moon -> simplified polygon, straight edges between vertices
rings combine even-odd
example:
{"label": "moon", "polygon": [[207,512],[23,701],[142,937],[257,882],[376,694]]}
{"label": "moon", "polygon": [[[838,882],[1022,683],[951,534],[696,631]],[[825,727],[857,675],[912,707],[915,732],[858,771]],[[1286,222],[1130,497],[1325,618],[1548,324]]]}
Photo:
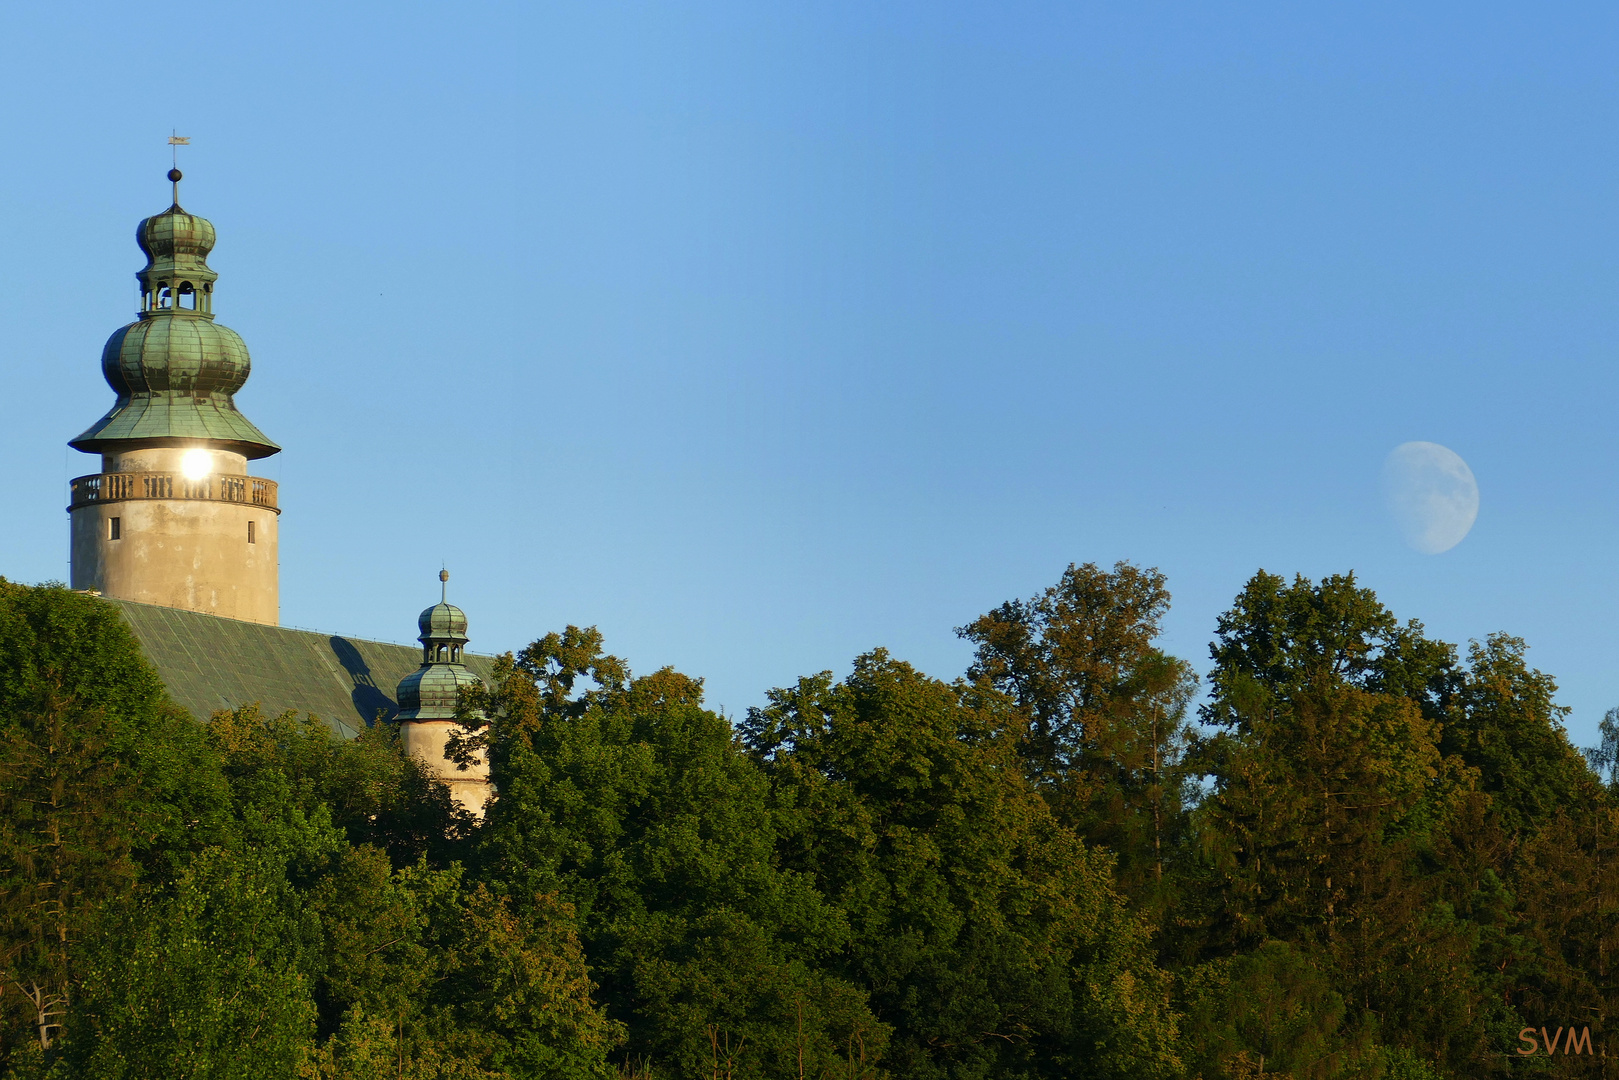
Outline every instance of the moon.
{"label": "moon", "polygon": [[1383,467],[1383,483],[1387,505],[1405,542],[1418,552],[1433,555],[1450,550],[1466,537],[1478,516],[1479,490],[1473,473],[1464,460],[1452,450],[1432,442],[1414,441],[1401,444],[1388,454]]}

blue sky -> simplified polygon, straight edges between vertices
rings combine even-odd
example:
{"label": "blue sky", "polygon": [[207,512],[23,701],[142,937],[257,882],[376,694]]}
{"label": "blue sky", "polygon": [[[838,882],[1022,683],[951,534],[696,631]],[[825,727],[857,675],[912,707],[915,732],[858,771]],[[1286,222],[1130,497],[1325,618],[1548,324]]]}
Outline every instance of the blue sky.
{"label": "blue sky", "polygon": [[[1036,593],[1073,560],[1160,566],[1176,596],[1167,645],[1203,668],[1214,620],[1256,568],[1314,576],[1352,569],[1398,613],[1457,643],[1501,629],[1528,638],[1534,663],[1558,677],[1577,743],[1619,699],[1619,377],[1619,9],[1595,4],[951,4],[211,5],[193,12],[118,4],[8,5],[0,18],[6,241],[0,261],[0,574],[27,582],[67,576],[66,480],[97,466],[64,445],[112,402],[96,363],[105,337],[134,316],[135,221],[166,206],[169,130],[190,136],[182,201],[218,226],[216,315],[248,341],[255,369],[238,405],[286,451],[257,468],[282,484],[282,615],[288,625],[405,641],[444,561],[480,652],[510,649],[565,623],[596,624],[639,672],[670,664],[707,679],[711,702],[736,715],[775,687],[881,644],[943,678],[959,674],[970,655],[951,630],[1005,599]],[[1383,456],[1406,440],[1437,441],[1466,458],[1482,490],[1477,526],[1455,550],[1429,557],[1405,548],[1378,500]]]}

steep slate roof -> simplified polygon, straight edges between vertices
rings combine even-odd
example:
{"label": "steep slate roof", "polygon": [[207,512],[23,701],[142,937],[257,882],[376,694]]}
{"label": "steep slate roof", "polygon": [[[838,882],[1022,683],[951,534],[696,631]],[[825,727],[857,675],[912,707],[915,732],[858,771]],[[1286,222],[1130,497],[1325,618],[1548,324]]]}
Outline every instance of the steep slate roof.
{"label": "steep slate roof", "polygon": [[[216,711],[256,702],[271,716],[291,709],[317,716],[344,737],[351,737],[381,714],[391,719],[398,711],[394,695],[400,680],[420,667],[422,653],[417,647],[377,642],[235,620],[207,614],[122,600],[107,600],[124,614],[147,658],[160,675],[173,700],[201,720]],[[463,654],[464,665],[487,681],[493,665],[492,657]]]}

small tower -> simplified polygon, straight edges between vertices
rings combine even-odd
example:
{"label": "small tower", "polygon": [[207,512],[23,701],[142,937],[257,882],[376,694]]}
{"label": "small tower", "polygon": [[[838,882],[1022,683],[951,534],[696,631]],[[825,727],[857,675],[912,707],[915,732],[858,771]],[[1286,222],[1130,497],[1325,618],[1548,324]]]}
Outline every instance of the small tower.
{"label": "small tower", "polygon": [[479,678],[462,664],[462,651],[467,639],[467,618],[460,609],[447,603],[448,570],[440,571],[441,602],[421,612],[418,622],[423,650],[422,666],[401,681],[396,696],[400,711],[397,716],[405,752],[421,759],[432,773],[446,784],[461,807],[481,817],[490,792],[487,763],[481,762],[464,769],[445,755],[446,744],[457,727],[455,717],[461,688],[481,685]]}
{"label": "small tower", "polygon": [[205,263],[216,237],[211,222],[183,211],[178,202],[179,170],[173,169],[174,200],[169,210],[139,222],[136,239],[148,262],[137,274],[143,300],[137,321],[115,332],[104,347],[101,371],[118,398],[106,416],[69,443],[78,451],[101,454],[101,471],[71,480],[71,586],[113,597],[269,624],[278,623],[277,484],[247,475],[246,462],[280,450],[238,411],[233,399],[251,371],[247,349],[239,335],[214,321],[212,295],[217,276]]}

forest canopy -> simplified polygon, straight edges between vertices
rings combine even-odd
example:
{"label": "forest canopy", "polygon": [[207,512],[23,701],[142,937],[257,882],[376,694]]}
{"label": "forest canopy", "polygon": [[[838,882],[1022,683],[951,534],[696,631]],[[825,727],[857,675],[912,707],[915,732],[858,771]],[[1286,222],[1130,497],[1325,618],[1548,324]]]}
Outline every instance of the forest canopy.
{"label": "forest canopy", "polygon": [[978,616],[956,630],[975,650],[967,672],[943,681],[876,647],[845,674],[809,673],[734,720],[705,706],[701,680],[667,668],[637,676],[593,628],[565,627],[498,661],[489,687],[463,695],[458,753],[487,755],[497,796],[481,820],[464,813],[383,722],[345,742],[319,718],[241,708],[194,718],[173,705],[114,606],[60,587],[0,583],[0,1071],[4,1080],[182,1078],[668,1078],[1303,1080],[1603,1075],[1619,933],[1619,709],[1587,752],[1570,745],[1552,678],[1530,666],[1523,640],[1496,633],[1458,648],[1397,617],[1351,574],[1312,580],[1256,572],[1214,627],[1205,676],[1160,646],[1170,595],[1163,573],[1123,563],[1071,565],[1051,587]]}

